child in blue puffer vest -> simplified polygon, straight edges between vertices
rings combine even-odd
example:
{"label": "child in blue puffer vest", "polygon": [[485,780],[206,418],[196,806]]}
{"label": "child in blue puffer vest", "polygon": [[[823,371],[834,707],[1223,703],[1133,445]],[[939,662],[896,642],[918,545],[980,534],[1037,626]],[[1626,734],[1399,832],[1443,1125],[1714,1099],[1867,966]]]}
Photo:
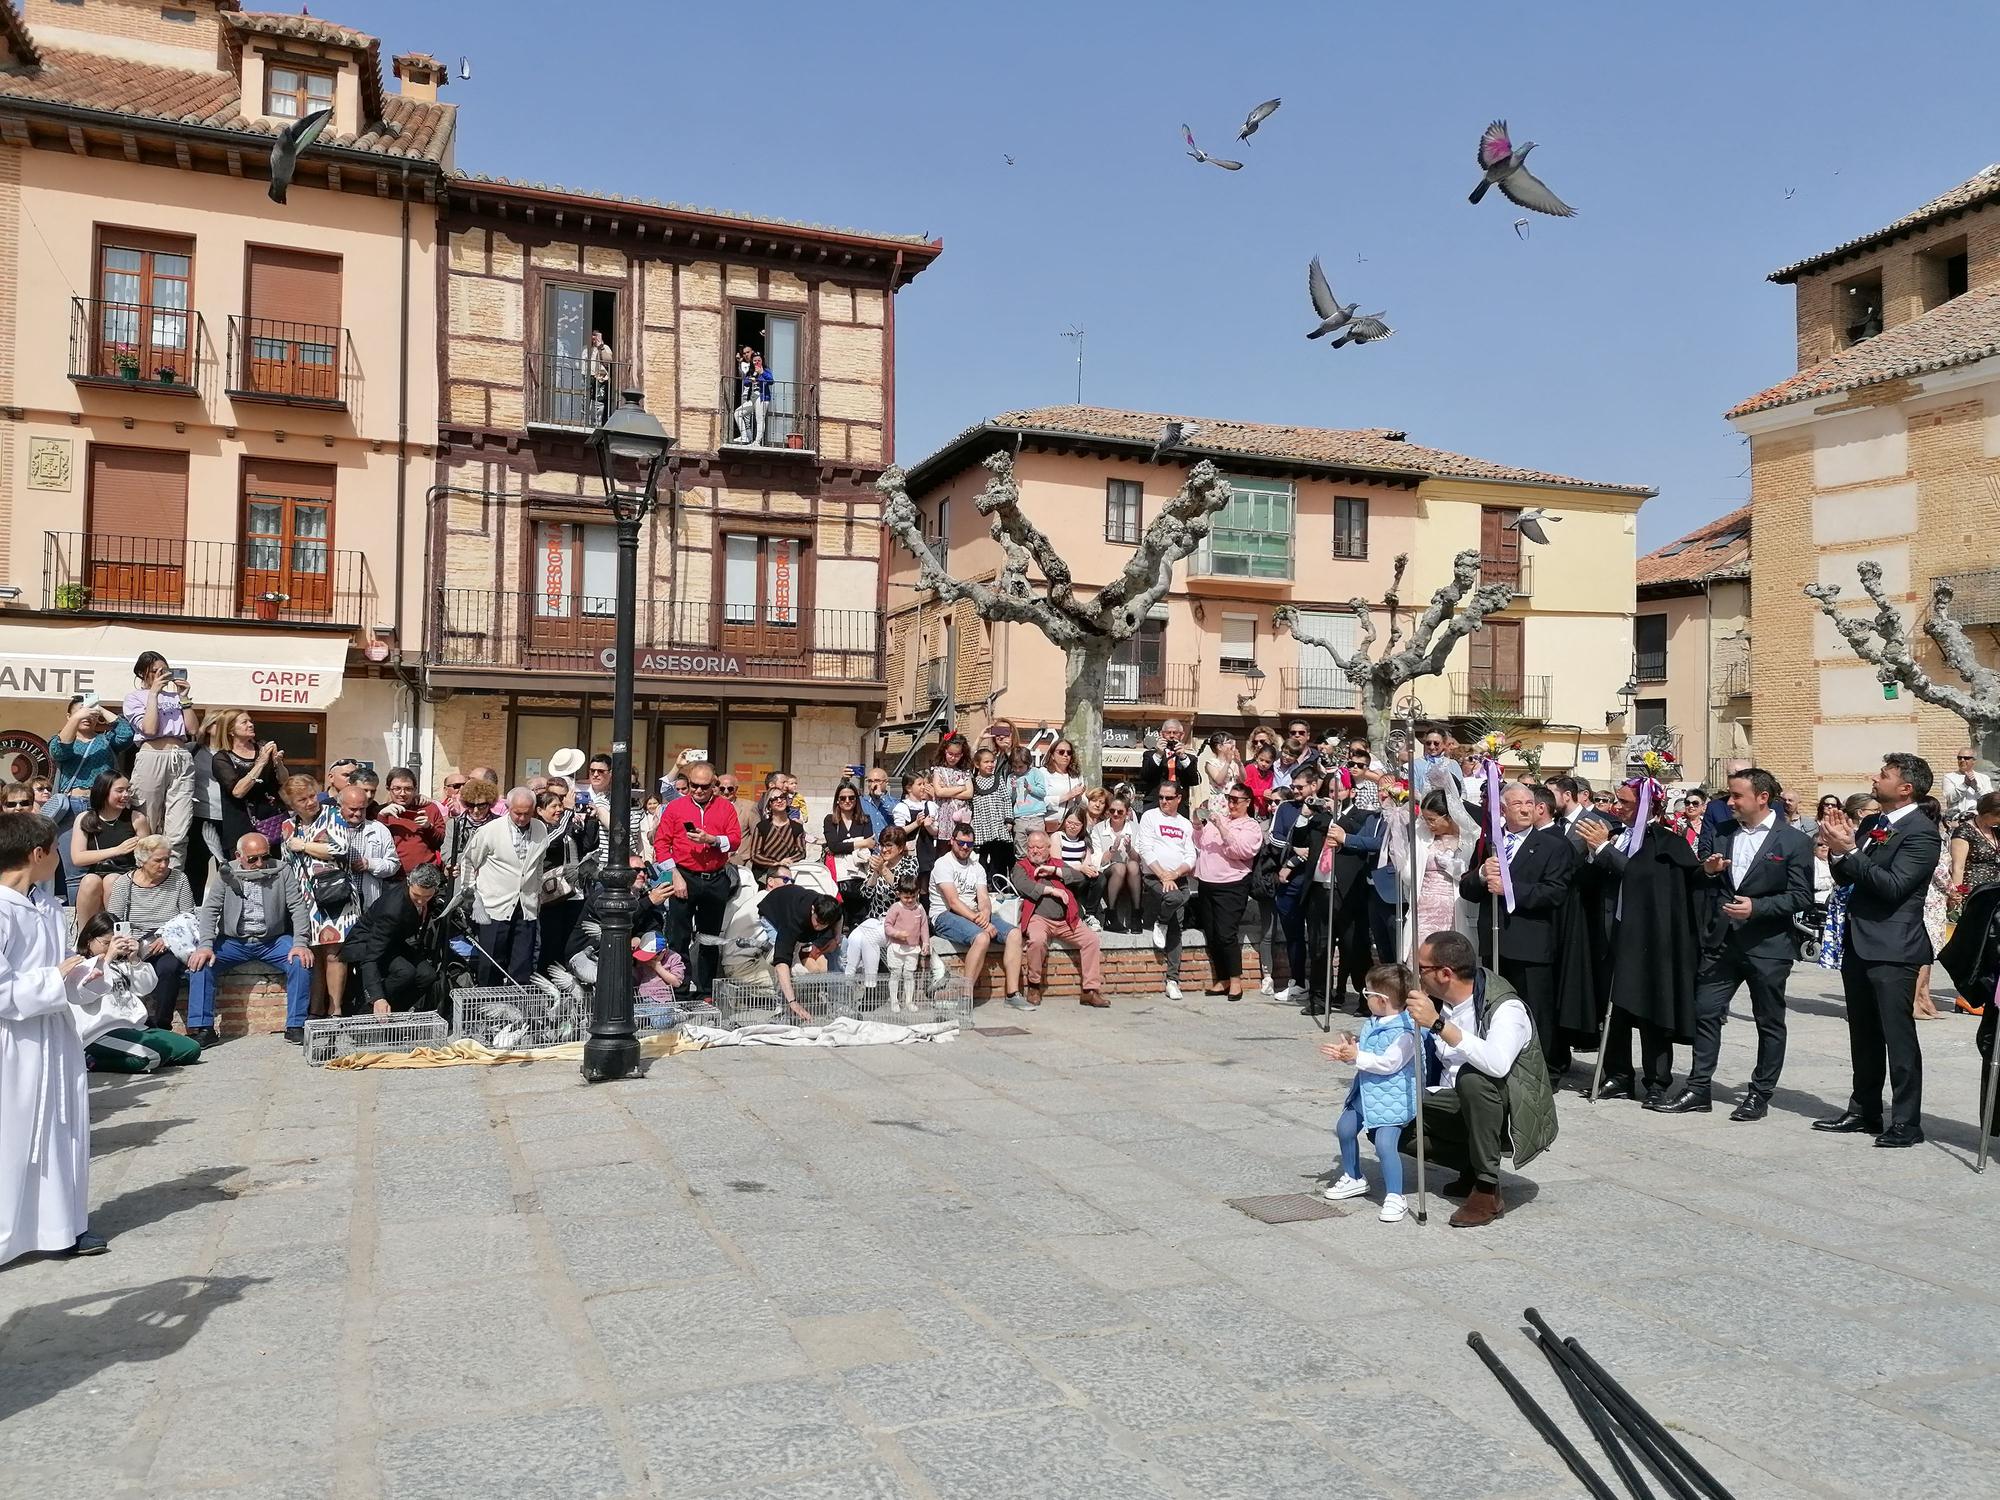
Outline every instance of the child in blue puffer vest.
{"label": "child in blue puffer vest", "polygon": [[1372,1018],[1358,1037],[1348,1035],[1322,1045],[1323,1056],[1354,1065],[1357,1071],[1336,1126],[1342,1174],[1323,1196],[1336,1201],[1365,1194],[1369,1187],[1360,1170],[1358,1137],[1363,1128],[1371,1133],[1381,1166],[1385,1194],[1379,1218],[1384,1223],[1400,1222],[1407,1214],[1399,1145],[1402,1130],[1414,1120],[1417,1106],[1417,1064],[1421,1042],[1405,1007],[1418,982],[1408,966],[1382,963],[1368,971],[1363,992]]}

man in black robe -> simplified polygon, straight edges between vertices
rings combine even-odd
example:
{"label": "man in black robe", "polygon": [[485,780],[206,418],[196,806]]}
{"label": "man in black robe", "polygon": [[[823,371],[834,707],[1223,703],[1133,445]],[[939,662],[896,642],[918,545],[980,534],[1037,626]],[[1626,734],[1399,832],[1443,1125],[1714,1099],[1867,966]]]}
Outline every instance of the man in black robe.
{"label": "man in black robe", "polygon": [[[1577,833],[1592,849],[1591,861],[1616,893],[1616,922],[1613,936],[1609,1026],[1606,1033],[1599,1098],[1628,1099],[1643,1096],[1646,1108],[1656,1109],[1666,1102],[1672,1081],[1674,1043],[1693,1043],[1696,1029],[1695,990],[1699,969],[1699,896],[1703,883],[1701,868],[1686,839],[1665,825],[1665,797],[1651,795],[1641,826],[1640,782],[1618,788],[1618,811],[1629,832],[1614,840],[1607,825],[1594,820],[1579,823]],[[1639,1031],[1643,1072],[1635,1077],[1630,1054],[1634,1027]]]}

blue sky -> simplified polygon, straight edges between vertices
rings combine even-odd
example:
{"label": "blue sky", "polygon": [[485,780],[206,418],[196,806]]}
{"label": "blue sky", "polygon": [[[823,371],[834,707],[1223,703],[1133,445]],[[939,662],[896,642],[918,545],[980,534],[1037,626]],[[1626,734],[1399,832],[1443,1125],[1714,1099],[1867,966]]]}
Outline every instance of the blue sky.
{"label": "blue sky", "polygon": [[[418,47],[474,66],[444,97],[462,106],[459,164],[472,170],[862,228],[943,236],[946,254],[899,299],[899,459],[911,463],[961,428],[1002,409],[1074,399],[1072,324],[1085,328],[1084,400],[1094,404],[1320,425],[1405,427],[1414,440],[1531,467],[1660,488],[1641,516],[1641,545],[1651,548],[1747,498],[1747,451],[1719,413],[1792,371],[1791,292],[1763,281],[1770,269],[1885,223],[2000,157],[1989,67],[2000,50],[2000,7],[1928,2],[1901,12],[1844,0],[1721,5],[1129,4],[552,4],[539,0],[324,0],[316,13],[380,34],[386,53]],[[1477,133],[1496,115],[1541,144],[1533,165],[1580,216],[1535,220],[1524,242],[1499,195],[1469,207]],[[1320,253],[1339,295],[1388,312],[1397,336],[1363,349],[1309,344],[1305,266]],[[1205,146],[1248,161],[1240,174],[1197,165],[1180,153],[1182,120]],[[1284,107],[1240,150],[1232,137],[1250,105],[1275,93]]]}

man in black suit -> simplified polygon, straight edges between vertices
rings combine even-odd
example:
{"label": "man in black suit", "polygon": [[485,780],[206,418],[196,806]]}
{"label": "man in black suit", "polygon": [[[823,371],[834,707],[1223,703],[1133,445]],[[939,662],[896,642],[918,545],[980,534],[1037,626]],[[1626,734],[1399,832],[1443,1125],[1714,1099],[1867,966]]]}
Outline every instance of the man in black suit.
{"label": "man in black suit", "polygon": [[1498,954],[1493,951],[1494,908],[1502,888],[1500,863],[1483,835],[1473,864],[1461,879],[1460,896],[1480,905],[1478,934],[1483,962],[1510,983],[1529,1008],[1552,1079],[1558,1078],[1569,1065],[1569,1050],[1559,1027],[1556,984],[1558,922],[1568,898],[1577,860],[1564,833],[1553,827],[1535,828],[1537,800],[1533,789],[1521,783],[1508,783],[1501,797],[1503,851],[1507,859],[1515,900],[1511,912],[1500,905]]}
{"label": "man in black suit", "polygon": [[[1922,1062],[1913,1007],[1917,971],[1935,956],[1923,920],[1923,901],[1941,852],[1939,827],[1914,804],[1932,788],[1932,770],[1920,756],[1901,752],[1887,756],[1872,785],[1880,810],[1856,828],[1841,811],[1832,810],[1819,824],[1836,882],[1850,886],[1842,976],[1848,1015],[1854,1091],[1846,1109],[1838,1116],[1814,1122],[1814,1129],[1837,1133],[1870,1132],[1880,1147],[1906,1147],[1921,1143]],[[1894,1095],[1887,1129],[1883,1129],[1882,1096],[1885,1075]]]}
{"label": "man in black suit", "polygon": [[403,883],[388,885],[381,896],[363,912],[343,943],[343,957],[359,975],[362,995],[377,1016],[416,1009],[435,1009],[436,966],[433,956],[433,910],[443,875],[438,865],[425,865],[409,872]]}
{"label": "man in black suit", "polygon": [[1732,815],[1715,834],[1714,851],[1703,862],[1703,872],[1714,896],[1707,912],[1695,1000],[1697,1017],[1692,1064],[1686,1086],[1661,1112],[1708,1112],[1711,1108],[1711,1084],[1730,1003],[1739,985],[1747,985],[1758,1038],[1757,1057],[1748,1089],[1730,1119],[1749,1122],[1764,1118],[1782,1068],[1786,1043],[1785,986],[1798,946],[1792,918],[1809,907],[1813,895],[1813,844],[1773,805],[1782,790],[1769,772],[1752,767],[1732,770],[1726,786]]}

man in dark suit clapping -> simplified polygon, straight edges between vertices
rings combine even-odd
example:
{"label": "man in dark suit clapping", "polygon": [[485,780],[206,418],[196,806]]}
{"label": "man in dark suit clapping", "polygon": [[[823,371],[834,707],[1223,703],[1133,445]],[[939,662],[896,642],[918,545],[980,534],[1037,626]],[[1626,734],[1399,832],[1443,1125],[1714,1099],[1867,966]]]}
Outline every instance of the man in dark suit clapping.
{"label": "man in dark suit clapping", "polygon": [[1555,827],[1534,828],[1537,802],[1533,789],[1521,783],[1508,783],[1501,797],[1502,839],[1515,899],[1512,911],[1500,906],[1498,953],[1493,952],[1493,910],[1502,890],[1500,865],[1484,835],[1471,866],[1461,880],[1460,893],[1465,900],[1480,903],[1478,934],[1483,963],[1506,979],[1527,1005],[1553,1082],[1567,1069],[1571,1056],[1559,1026],[1556,989],[1558,920],[1568,899],[1577,859],[1564,833]]}
{"label": "man in dark suit clapping", "polygon": [[[1901,752],[1886,756],[1872,787],[1881,810],[1855,827],[1840,810],[1832,810],[1819,824],[1836,882],[1850,887],[1842,977],[1847,1007],[1853,1077],[1853,1095],[1841,1115],[1814,1122],[1814,1129],[1837,1133],[1870,1132],[1882,1148],[1921,1144],[1922,1061],[1913,1010],[1916,973],[1935,956],[1922,918],[1925,893],[1939,860],[1941,837],[1938,827],[1914,805],[1932,786],[1932,770],[1920,756]],[[1883,1129],[1882,1096],[1885,1074],[1894,1097],[1887,1129]]]}
{"label": "man in dark suit clapping", "polygon": [[1747,984],[1758,1040],[1756,1060],[1748,1089],[1730,1119],[1740,1122],[1763,1119],[1781,1071],[1786,1043],[1785,986],[1798,946],[1792,918],[1810,906],[1813,890],[1814,855],[1811,841],[1793,826],[1774,802],[1782,790],[1771,773],[1755,767],[1731,770],[1727,783],[1728,804],[1734,813],[1716,832],[1713,851],[1702,863],[1703,872],[1716,898],[1707,913],[1695,1000],[1697,1017],[1692,1066],[1685,1089],[1662,1109],[1669,1114],[1710,1110],[1712,1081],[1730,1002],[1739,986]]}

